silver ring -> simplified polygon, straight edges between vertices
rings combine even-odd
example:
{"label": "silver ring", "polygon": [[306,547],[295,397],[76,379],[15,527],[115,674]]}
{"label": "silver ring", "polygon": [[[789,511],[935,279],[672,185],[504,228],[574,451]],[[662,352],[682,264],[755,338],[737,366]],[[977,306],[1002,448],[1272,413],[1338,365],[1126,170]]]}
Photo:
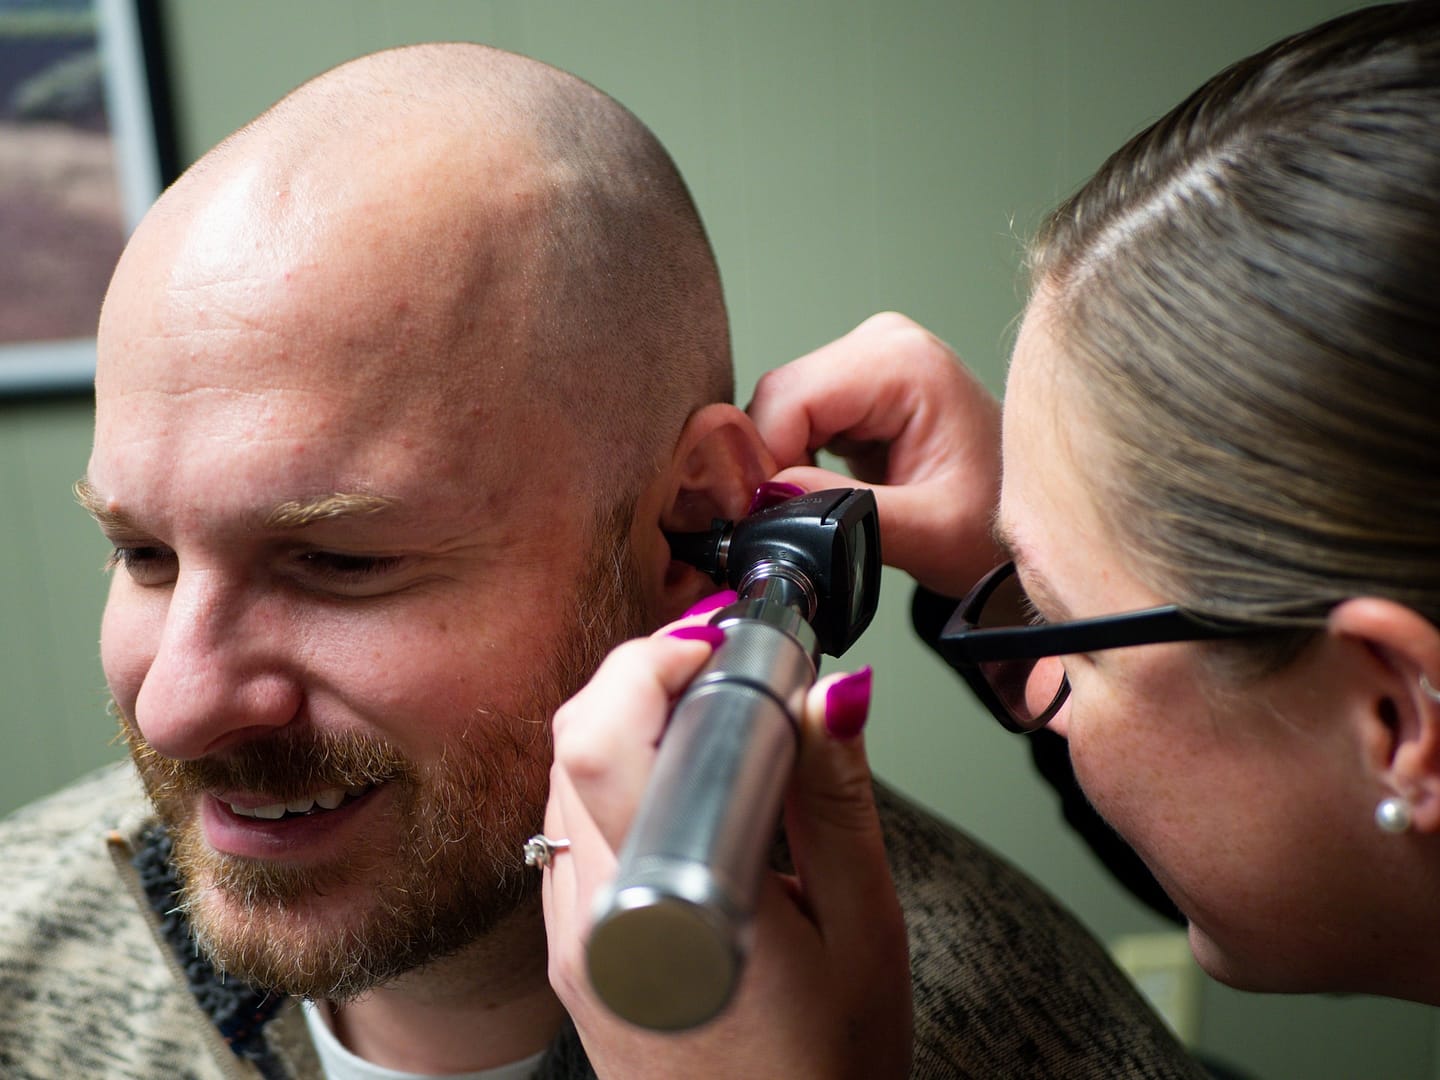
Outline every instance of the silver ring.
{"label": "silver ring", "polygon": [[568,849],[571,842],[567,839],[551,839],[542,834],[537,834],[528,839],[523,846],[524,861],[527,866],[545,868],[551,865],[554,854]]}

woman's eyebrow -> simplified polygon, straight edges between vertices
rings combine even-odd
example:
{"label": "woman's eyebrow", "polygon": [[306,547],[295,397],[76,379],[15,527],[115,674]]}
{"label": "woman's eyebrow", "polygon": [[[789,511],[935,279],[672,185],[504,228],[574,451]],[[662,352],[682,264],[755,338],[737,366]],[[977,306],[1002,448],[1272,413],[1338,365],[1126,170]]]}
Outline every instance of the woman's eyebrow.
{"label": "woman's eyebrow", "polygon": [[1018,537],[1015,530],[997,517],[992,523],[991,534],[996,544],[1004,550],[1015,564],[1017,577],[1023,577],[1023,586],[1026,594],[1049,622],[1070,622],[1073,618],[1068,607],[1059,597],[1045,576],[1037,569],[1024,544]]}

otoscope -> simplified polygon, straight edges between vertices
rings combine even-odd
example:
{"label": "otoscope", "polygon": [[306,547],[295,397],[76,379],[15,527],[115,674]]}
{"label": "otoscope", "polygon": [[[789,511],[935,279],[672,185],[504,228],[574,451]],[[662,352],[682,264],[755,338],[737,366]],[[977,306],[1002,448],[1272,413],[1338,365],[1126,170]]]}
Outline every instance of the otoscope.
{"label": "otoscope", "polygon": [[726,637],[674,707],[659,746],[655,768],[627,838],[619,851],[616,879],[598,898],[587,954],[588,975],[598,997],[618,1016],[647,1029],[677,1031],[701,1025],[722,1011],[739,979],[748,952],[750,927],[769,850],[775,839],[783,791],[793,765],[805,695],[816,679],[819,652],[840,657],[870,624],[878,601],[881,562],[877,511],[871,491],[840,488],[801,495],[734,522],[716,520],[707,532],[669,534],[673,555],[736,590],[739,598],[710,619]]}

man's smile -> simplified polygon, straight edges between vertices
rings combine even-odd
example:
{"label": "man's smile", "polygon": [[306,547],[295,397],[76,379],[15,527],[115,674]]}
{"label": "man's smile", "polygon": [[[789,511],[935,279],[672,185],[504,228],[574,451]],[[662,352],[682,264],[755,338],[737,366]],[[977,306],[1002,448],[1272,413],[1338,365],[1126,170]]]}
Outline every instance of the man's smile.
{"label": "man's smile", "polygon": [[270,820],[278,820],[288,815],[307,815],[318,812],[338,810],[347,800],[360,797],[370,790],[371,784],[348,788],[334,787],[321,790],[313,794],[280,802],[258,802],[258,796],[234,795],[216,795],[237,816]]}
{"label": "man's smile", "polygon": [[375,797],[390,787],[387,783],[350,789],[329,787],[312,794],[280,803],[272,795],[232,792],[202,796],[198,816],[206,844],[216,853],[233,857],[271,860],[328,861],[340,854],[342,830],[365,818],[374,818],[364,809],[377,803]]}

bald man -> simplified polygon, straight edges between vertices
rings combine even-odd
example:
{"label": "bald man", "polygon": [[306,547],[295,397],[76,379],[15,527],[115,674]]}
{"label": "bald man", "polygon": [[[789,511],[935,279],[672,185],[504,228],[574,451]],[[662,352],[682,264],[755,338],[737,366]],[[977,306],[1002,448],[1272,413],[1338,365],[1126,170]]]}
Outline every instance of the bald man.
{"label": "bald man", "polygon": [[[120,260],[100,318],[94,451],[76,492],[116,551],[100,643],[106,679],[135,768],[111,769],[23,812],[4,826],[7,910],[0,917],[0,1072],[9,1077],[589,1076],[584,1055],[548,983],[538,874],[522,865],[521,845],[542,823],[552,713],[616,642],[677,617],[714,587],[670,558],[663,532],[741,516],[774,463],[732,397],[729,347],[718,273],[699,218],[669,157],[636,118],[589,86],[540,64],[476,45],[417,46],[359,59],[310,82],[206,155],[152,208]],[[958,834],[887,796],[885,814],[916,957],[917,1075],[957,1075],[1000,1060],[1009,1076],[1056,1056],[1098,1065],[1092,1075],[1186,1075],[1185,1058],[1092,943],[1034,886]]]}

